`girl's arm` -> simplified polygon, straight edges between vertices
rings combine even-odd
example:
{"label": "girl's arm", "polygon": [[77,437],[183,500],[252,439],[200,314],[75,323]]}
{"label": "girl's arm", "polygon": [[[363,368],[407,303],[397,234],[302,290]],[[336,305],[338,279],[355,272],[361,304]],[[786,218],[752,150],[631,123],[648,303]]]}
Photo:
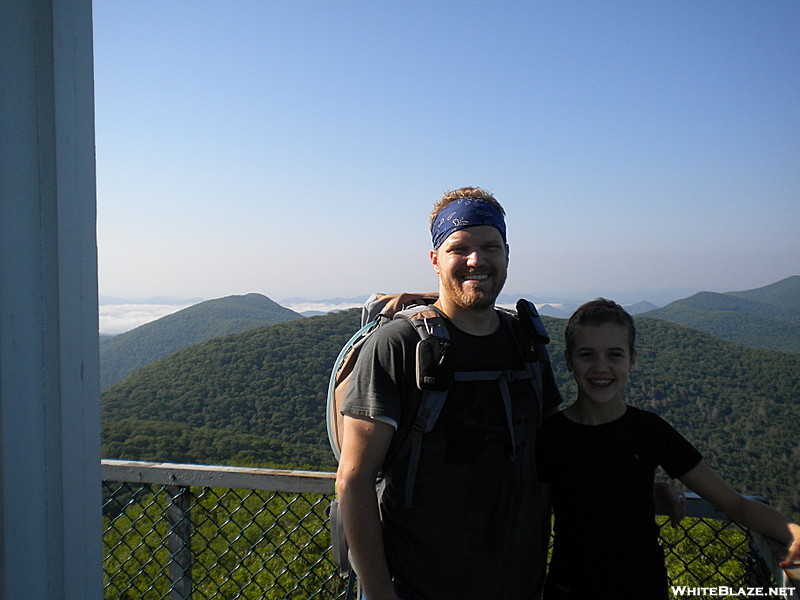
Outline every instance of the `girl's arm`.
{"label": "girl's arm", "polygon": [[782,568],[790,567],[796,561],[800,561],[800,526],[792,522],[776,510],[763,503],[745,498],[732,488],[704,463],[700,462],[697,466],[678,479],[686,486],[704,498],[734,521],[767,536],[784,543],[790,548],[784,560],[779,563]]}

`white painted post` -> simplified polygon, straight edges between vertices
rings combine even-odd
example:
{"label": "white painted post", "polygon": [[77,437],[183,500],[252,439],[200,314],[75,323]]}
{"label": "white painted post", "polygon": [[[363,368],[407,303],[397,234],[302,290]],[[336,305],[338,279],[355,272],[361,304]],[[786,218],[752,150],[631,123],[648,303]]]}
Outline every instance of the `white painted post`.
{"label": "white painted post", "polygon": [[2,0],[0,8],[0,254],[0,597],[12,600],[99,600],[102,596],[102,538],[99,435],[99,370],[97,328],[97,292],[92,29],[90,0]]}

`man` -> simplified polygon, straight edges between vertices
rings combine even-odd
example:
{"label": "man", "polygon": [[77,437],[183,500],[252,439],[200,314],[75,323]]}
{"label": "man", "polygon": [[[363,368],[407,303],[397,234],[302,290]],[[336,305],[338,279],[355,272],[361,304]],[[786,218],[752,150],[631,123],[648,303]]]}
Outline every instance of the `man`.
{"label": "man", "polygon": [[[421,456],[414,480],[411,505],[405,499],[410,449],[407,439],[422,396],[416,384],[416,347],[420,337],[407,321],[399,318],[376,330],[362,350],[343,406],[344,432],[337,482],[341,516],[356,572],[367,600],[528,600],[539,596],[545,562],[549,513],[539,496],[535,460],[535,436],[542,416],[561,402],[548,361],[540,360],[543,394],[538,394],[530,378],[509,383],[510,399],[503,399],[497,381],[454,381],[433,431],[424,435]],[[446,358],[450,371],[510,371],[522,369],[532,350],[519,325],[494,309],[496,300],[506,280],[509,256],[504,210],[491,194],[479,188],[462,188],[444,195],[436,204],[430,220],[433,245],[429,258],[439,281],[439,297],[434,306],[446,319],[451,341]],[[378,499],[374,485],[379,472],[383,475],[383,491]]]}

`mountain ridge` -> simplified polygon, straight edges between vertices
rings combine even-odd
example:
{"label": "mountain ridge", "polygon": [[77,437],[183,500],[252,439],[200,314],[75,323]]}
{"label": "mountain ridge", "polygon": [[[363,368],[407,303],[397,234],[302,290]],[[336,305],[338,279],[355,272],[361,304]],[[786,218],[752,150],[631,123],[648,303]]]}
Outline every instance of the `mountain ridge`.
{"label": "mountain ridge", "polygon": [[711,292],[699,292],[689,297],[675,301],[664,307],[641,313],[647,316],[661,319],[703,331],[728,341],[754,347],[794,353],[800,353],[800,301],[800,276],[792,276],[769,285],[751,290],[721,293]]}
{"label": "mountain ridge", "polygon": [[142,325],[122,334],[100,339],[101,390],[107,389],[137,369],[180,349],[215,337],[243,331],[263,325],[303,318],[301,315],[276,303],[264,295],[253,293],[242,295],[233,295],[201,302]]}

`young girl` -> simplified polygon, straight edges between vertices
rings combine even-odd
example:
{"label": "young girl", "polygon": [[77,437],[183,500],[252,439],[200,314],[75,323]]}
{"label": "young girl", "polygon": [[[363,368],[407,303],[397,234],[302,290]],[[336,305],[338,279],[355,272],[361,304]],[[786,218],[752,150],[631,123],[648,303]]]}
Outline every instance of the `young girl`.
{"label": "young girl", "polygon": [[636,362],[634,321],[619,304],[600,298],[580,307],[570,318],[565,333],[565,359],[579,389],[576,402],[545,421],[539,437],[539,478],[551,485],[555,520],[555,542],[544,594],[544,600],[600,597],[666,599],[668,586],[663,552],[658,543],[658,531],[654,517],[653,485],[655,468],[660,465],[672,478],[678,479],[738,523],[786,543],[790,552],[780,564],[784,568],[800,558],[800,527],[763,503],[743,498],[702,462],[702,457],[692,445],[660,417],[625,404],[624,396],[627,379]]}

